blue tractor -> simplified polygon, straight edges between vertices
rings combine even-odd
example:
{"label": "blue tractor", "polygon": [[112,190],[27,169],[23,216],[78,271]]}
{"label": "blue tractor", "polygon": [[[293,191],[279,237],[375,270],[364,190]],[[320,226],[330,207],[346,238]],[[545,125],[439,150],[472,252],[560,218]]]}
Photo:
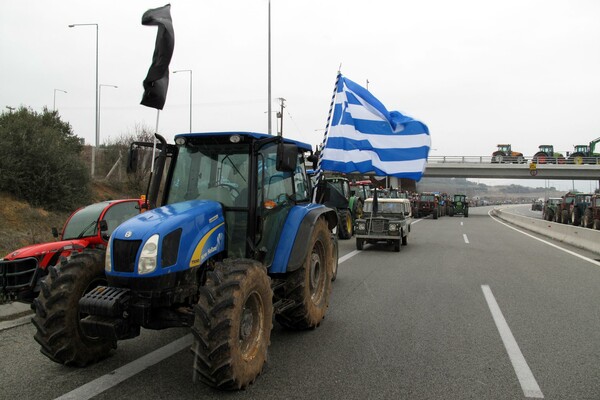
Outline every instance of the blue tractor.
{"label": "blue tractor", "polygon": [[[161,329],[172,327],[191,327],[194,378],[219,389],[232,390],[247,388],[261,372],[266,361],[273,318],[284,327],[295,330],[311,329],[320,325],[328,307],[334,270],[337,266],[337,238],[332,232],[337,223],[336,211],[322,205],[311,203],[311,186],[305,170],[305,156],[311,152],[310,145],[272,135],[235,132],[177,135],[173,146],[159,136],[158,154],[148,194],[149,210],[125,222],[115,229],[104,252],[99,250],[86,251],[51,269],[35,304],[36,340],[42,345],[41,352],[57,363],[76,366],[85,366],[108,356],[119,340],[134,338],[140,334],[140,328]],[[132,168],[151,143],[133,143],[129,154]]]}

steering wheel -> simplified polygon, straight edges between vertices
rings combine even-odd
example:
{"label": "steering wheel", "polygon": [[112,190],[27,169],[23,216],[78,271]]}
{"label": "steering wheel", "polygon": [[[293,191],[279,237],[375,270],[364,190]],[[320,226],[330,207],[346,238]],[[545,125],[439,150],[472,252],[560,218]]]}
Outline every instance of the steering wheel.
{"label": "steering wheel", "polygon": [[216,184],[217,187],[224,187],[228,189],[233,198],[234,199],[235,199],[240,195],[240,191],[232,184],[223,182]]}

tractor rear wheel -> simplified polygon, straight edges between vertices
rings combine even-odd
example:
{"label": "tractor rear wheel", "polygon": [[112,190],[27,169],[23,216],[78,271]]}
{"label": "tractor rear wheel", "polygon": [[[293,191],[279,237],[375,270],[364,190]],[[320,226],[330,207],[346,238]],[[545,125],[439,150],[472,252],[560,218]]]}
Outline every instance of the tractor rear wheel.
{"label": "tractor rear wheel", "polygon": [[194,337],[192,348],[194,359],[193,371],[194,381],[198,380],[212,387],[224,390],[235,390],[244,389],[255,381],[256,377],[260,374],[266,361],[272,326],[273,305],[272,300],[273,294],[270,283],[270,279],[264,266],[257,261],[245,259],[227,259],[216,265],[215,269],[207,274],[206,285],[200,288],[200,299],[195,308],[195,318],[192,330]]}
{"label": "tractor rear wheel", "polygon": [[600,230],[600,219],[595,219],[593,225],[595,230]]}
{"label": "tractor rear wheel", "polygon": [[581,224],[581,212],[579,208],[577,207],[575,207],[571,215],[571,224],[574,226],[580,226]]}
{"label": "tractor rear wheel", "polygon": [[439,210],[435,209],[432,214],[433,214],[433,218],[434,220],[438,219],[438,211]]}
{"label": "tractor rear wheel", "polygon": [[339,244],[336,237],[332,237],[332,245],[333,243],[332,250],[333,250],[331,263],[332,261],[332,268],[331,281],[335,281],[337,277],[338,264],[339,252]]}
{"label": "tractor rear wheel", "polygon": [[339,239],[350,239],[353,234],[353,226],[351,212],[347,209],[340,209],[339,212],[339,225],[338,223],[339,231]]}
{"label": "tractor rear wheel", "polygon": [[569,222],[569,212],[566,210],[562,210],[561,217],[561,223],[566,224],[570,223]]}
{"label": "tractor rear wheel", "polygon": [[286,328],[296,330],[311,329],[317,327],[323,319],[327,310],[332,286],[331,281],[332,244],[330,234],[325,220],[320,218],[317,222],[310,238],[307,255],[304,262],[300,268],[289,273],[284,289],[286,298],[295,302],[294,306],[283,311],[275,316],[277,322]]}
{"label": "tractor rear wheel", "polygon": [[83,367],[107,357],[111,349],[116,347],[116,341],[85,336],[80,325],[80,320],[86,316],[79,313],[79,301],[83,295],[98,286],[106,285],[106,279],[104,271],[104,250],[86,249],[83,253],[74,254],[69,260],[63,259],[58,266],[50,266],[46,278],[40,282],[41,290],[39,296],[35,299],[33,304],[36,314],[31,320],[38,331],[33,338],[41,345],[41,352],[53,361],[70,366]]}
{"label": "tractor rear wheel", "polygon": [[592,228],[594,223],[592,209],[588,208],[587,208],[584,213],[583,222],[583,226],[587,228]]}

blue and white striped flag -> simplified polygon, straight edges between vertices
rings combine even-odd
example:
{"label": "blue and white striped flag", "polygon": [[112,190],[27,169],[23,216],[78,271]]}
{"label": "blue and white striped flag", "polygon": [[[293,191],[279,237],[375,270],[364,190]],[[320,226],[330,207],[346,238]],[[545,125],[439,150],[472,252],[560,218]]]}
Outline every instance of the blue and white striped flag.
{"label": "blue and white striped flag", "polygon": [[382,103],[364,88],[341,75],[337,87],[333,116],[320,161],[320,169],[324,171],[333,171],[345,173],[373,173],[380,176],[392,176],[420,180],[424,171],[431,143],[429,131],[426,125],[396,111],[389,112]]}

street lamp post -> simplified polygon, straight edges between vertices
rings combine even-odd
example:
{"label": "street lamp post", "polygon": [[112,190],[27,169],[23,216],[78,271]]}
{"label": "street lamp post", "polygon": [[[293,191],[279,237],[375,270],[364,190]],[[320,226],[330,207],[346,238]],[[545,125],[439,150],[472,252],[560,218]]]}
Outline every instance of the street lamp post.
{"label": "street lamp post", "polygon": [[79,26],[96,26],[96,46],[95,69],[95,147],[92,148],[91,177],[93,177],[95,172],[95,163],[96,149],[99,145],[99,128],[98,115],[99,111],[98,100],[99,95],[98,72],[98,36],[99,27],[97,23],[88,23],[84,24],[73,24],[67,25],[71,28]]}
{"label": "street lamp post", "polygon": [[[100,121],[100,113],[101,97],[102,87],[107,87],[118,88],[118,86],[114,85],[101,84],[99,85],[98,98],[98,121],[97,125],[98,129],[98,136],[97,143],[99,142]],[[98,143],[96,146],[98,147],[99,146]]]}
{"label": "street lamp post", "polygon": [[60,89],[56,89],[55,87],[54,91],[53,106],[53,111],[57,110],[56,109],[56,105],[55,107],[56,101],[56,92],[58,91],[62,92],[66,94],[67,92],[67,91]]}
{"label": "street lamp post", "polygon": [[173,71],[173,73],[184,72],[189,72],[190,78],[189,97],[190,97],[189,102],[189,109],[190,107],[189,114],[189,132],[192,133],[192,106],[193,102],[192,93],[192,71],[191,69],[188,69],[184,70],[179,70]]}

